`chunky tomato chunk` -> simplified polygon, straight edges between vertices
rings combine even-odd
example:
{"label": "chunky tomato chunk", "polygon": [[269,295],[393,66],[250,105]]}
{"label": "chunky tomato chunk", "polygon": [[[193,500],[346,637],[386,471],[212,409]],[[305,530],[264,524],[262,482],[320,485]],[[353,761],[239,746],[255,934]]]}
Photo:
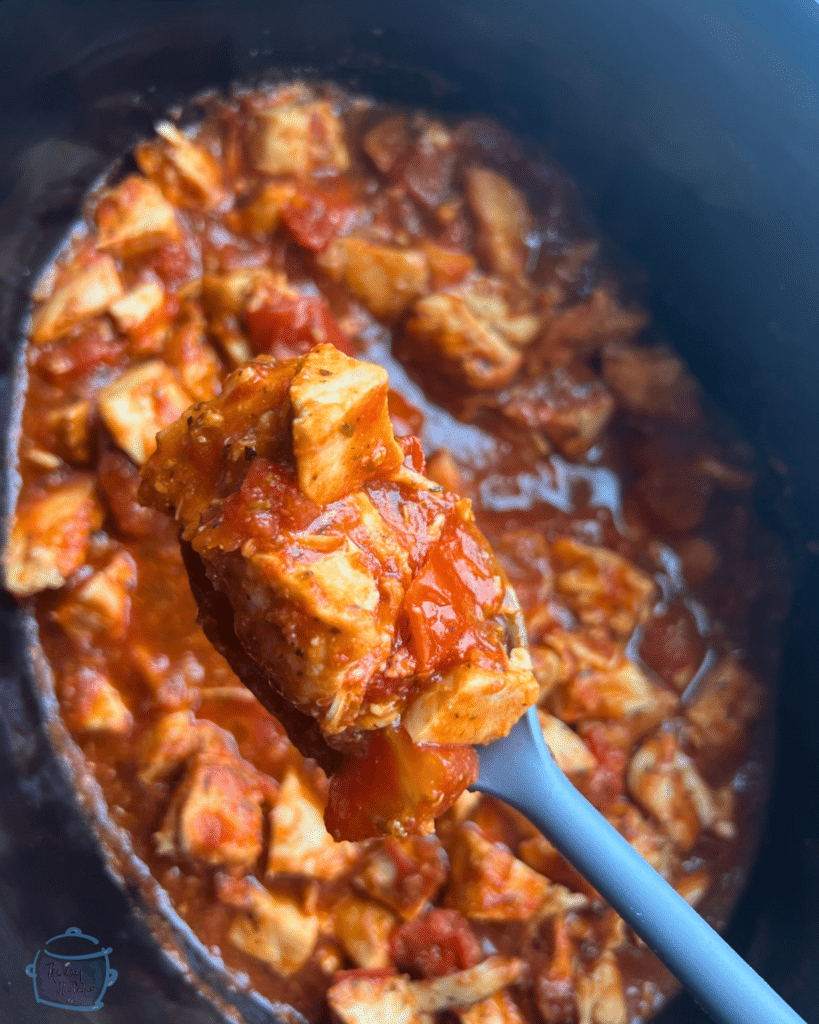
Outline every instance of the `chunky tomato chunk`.
{"label": "chunky tomato chunk", "polygon": [[318,296],[302,295],[295,297],[282,293],[270,295],[261,305],[247,311],[246,318],[249,335],[257,353],[268,353],[280,360],[303,355],[318,344],[329,342],[346,354],[352,355],[353,351],[349,340],[337,323],[324,300]]}
{"label": "chunky tomato chunk", "polygon": [[320,251],[326,247],[332,238],[348,229],[356,219],[358,212],[349,185],[335,182],[325,186],[301,190],[282,211],[282,220],[298,243],[306,249]]}
{"label": "chunky tomato chunk", "polygon": [[391,945],[393,959],[397,967],[426,978],[439,977],[474,966],[484,959],[479,943],[466,918],[455,910],[434,909],[424,916],[401,925],[394,934]]}
{"label": "chunky tomato chunk", "polygon": [[500,627],[486,620],[500,609],[502,595],[499,578],[490,574],[486,561],[482,563],[474,540],[461,523],[452,519],[444,528],[440,543],[432,549],[425,565],[408,590],[405,605],[409,626],[412,648],[421,671],[433,671],[468,659],[486,668],[503,668],[498,657],[497,637]]}
{"label": "chunky tomato chunk", "polygon": [[364,758],[351,758],[331,780],[325,822],[333,837],[359,841],[395,831],[397,824],[401,832],[431,832],[434,818],[444,812],[464,789],[476,781],[478,768],[477,756],[471,747],[459,745],[414,745],[406,731],[399,726],[374,733]]}

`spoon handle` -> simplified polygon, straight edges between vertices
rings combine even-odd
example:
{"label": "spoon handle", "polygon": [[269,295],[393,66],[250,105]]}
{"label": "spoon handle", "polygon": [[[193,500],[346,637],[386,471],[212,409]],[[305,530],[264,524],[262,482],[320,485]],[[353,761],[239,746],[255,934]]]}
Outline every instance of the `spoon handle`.
{"label": "spoon handle", "polygon": [[480,777],[474,788],[505,801],[521,811],[614,908],[715,1020],[727,1024],[806,1024],[801,1017],[706,923],[702,917],[660,876],[573,786],[555,763],[544,742],[536,715],[532,710],[519,721],[505,741],[479,749]]}

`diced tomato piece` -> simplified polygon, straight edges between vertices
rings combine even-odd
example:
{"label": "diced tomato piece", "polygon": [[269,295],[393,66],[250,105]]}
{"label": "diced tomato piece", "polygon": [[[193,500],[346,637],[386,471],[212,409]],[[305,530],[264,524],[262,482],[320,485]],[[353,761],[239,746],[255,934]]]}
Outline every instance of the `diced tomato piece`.
{"label": "diced tomato piece", "polygon": [[299,491],[295,473],[267,459],[255,458],[250,467],[239,490],[225,499],[221,509],[219,522],[200,535],[196,542],[208,547],[216,543],[225,551],[236,550],[245,540],[259,535],[266,539],[284,532],[295,532],[306,529],[321,513],[321,509]]}
{"label": "diced tomato piece", "polygon": [[399,393],[391,389],[388,394],[388,410],[395,434],[400,437],[410,434],[419,435],[423,427],[424,419],[423,413],[409,402]]}
{"label": "diced tomato piece", "polygon": [[467,660],[487,668],[502,668],[497,645],[497,626],[486,619],[498,611],[502,598],[499,582],[493,574],[491,561],[461,521],[453,517],[443,530],[440,541],[431,551],[424,566],[407,591],[404,607],[409,623],[410,645],[421,671],[431,671]]}
{"label": "diced tomato piece", "polygon": [[350,357],[354,354],[349,340],[338,325],[323,298],[309,295],[293,296],[281,293],[274,293],[266,296],[259,305],[247,310],[246,319],[249,334],[256,353],[265,353],[283,359],[304,355],[319,343],[330,343]]}
{"label": "diced tomato piece", "polygon": [[405,455],[404,462],[417,472],[423,474],[425,471],[426,466],[424,454],[419,439],[413,435],[406,435],[398,438],[399,443]]}
{"label": "diced tomato piece", "polygon": [[105,323],[93,323],[76,334],[67,338],[62,338],[51,344],[31,349],[33,363],[52,383],[62,383],[65,378],[90,372],[100,366],[117,366],[125,356],[126,344],[122,339],[111,336]]}
{"label": "diced tomato piece", "polygon": [[605,735],[605,725],[593,725],[583,732],[583,738],[598,762],[598,766],[583,787],[585,794],[591,803],[599,810],[605,811],[625,792],[625,775],[628,758],[627,752],[611,742]]}
{"label": "diced tomato piece", "polygon": [[466,918],[457,911],[436,908],[424,916],[401,925],[394,933],[391,944],[392,958],[397,967],[426,978],[439,977],[474,966],[484,959],[480,945]]}
{"label": "diced tomato piece", "polygon": [[333,838],[357,841],[377,837],[394,829],[397,824],[407,833],[428,832],[432,830],[434,818],[442,814],[477,777],[477,756],[471,746],[414,744],[402,726],[378,731],[371,737],[366,757],[351,758],[331,780],[325,822]]}
{"label": "diced tomato piece", "polygon": [[351,227],[359,213],[349,186],[343,183],[335,182],[321,188],[303,189],[287,204],[282,213],[282,219],[290,232],[302,247],[315,251],[322,251],[333,238]]}

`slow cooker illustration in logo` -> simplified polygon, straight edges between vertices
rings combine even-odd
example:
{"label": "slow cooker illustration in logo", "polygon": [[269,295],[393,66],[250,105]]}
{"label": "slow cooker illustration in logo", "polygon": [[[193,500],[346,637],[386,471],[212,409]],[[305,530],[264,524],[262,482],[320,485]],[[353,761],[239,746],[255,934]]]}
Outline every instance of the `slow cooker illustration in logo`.
{"label": "slow cooker illustration in logo", "polygon": [[99,948],[99,940],[89,935],[83,934],[79,928],[71,927],[63,933],[48,940],[43,949],[37,952],[32,963],[26,966],[26,974],[33,979],[34,992],[37,1002],[56,1007],[83,1011],[100,1009],[103,1005],[102,998],[107,988],[117,980],[118,972],[109,965],[110,948]]}

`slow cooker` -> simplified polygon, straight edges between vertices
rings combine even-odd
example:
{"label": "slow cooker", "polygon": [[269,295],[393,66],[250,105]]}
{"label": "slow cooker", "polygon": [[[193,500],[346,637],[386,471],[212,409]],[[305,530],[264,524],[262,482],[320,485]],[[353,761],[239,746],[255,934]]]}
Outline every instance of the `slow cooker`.
{"label": "slow cooker", "polygon": [[[621,257],[648,271],[652,311],[717,402],[735,419],[761,455],[760,513],[785,539],[797,574],[793,607],[783,635],[776,774],[763,845],[752,878],[730,922],[727,938],[807,1020],[819,1020],[819,681],[814,644],[819,631],[819,273],[819,7],[811,0],[726,0],[725,4],[546,0],[495,4],[480,0],[382,5],[369,0],[217,3],[208,0],[6,0],[0,72],[4,110],[0,116],[0,337],[4,463],[0,486],[5,517],[14,493],[15,422],[21,396],[16,382],[29,287],[78,211],[83,194],[99,174],[148,132],[164,112],[208,87],[298,76],[326,80],[386,100],[454,112],[488,112],[522,135],[544,144],[574,177],[597,223]],[[82,766],[58,733],[51,707],[33,682],[37,639],[26,613],[3,594],[0,628],[0,1020],[64,1021],[67,1004],[38,997],[36,964],[66,935],[87,940],[88,955],[104,955],[106,974],[94,980],[93,1006],[100,1024],[132,1021],[214,1024],[230,1013],[253,1023],[287,1018],[246,996],[231,997],[191,936],[146,905],[147,881],[125,871],[90,822],[103,814],[90,787],[75,789]],[[705,1020],[690,998],[682,995],[658,1018],[666,1024]]]}

